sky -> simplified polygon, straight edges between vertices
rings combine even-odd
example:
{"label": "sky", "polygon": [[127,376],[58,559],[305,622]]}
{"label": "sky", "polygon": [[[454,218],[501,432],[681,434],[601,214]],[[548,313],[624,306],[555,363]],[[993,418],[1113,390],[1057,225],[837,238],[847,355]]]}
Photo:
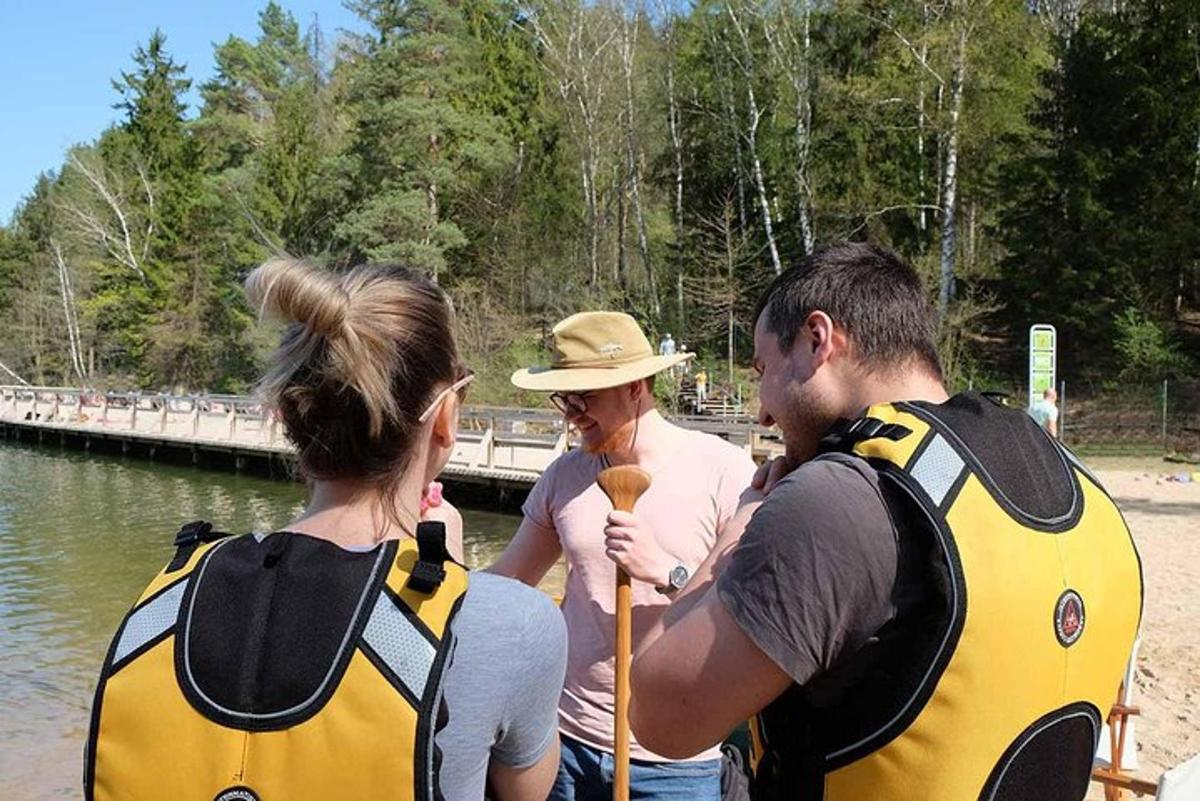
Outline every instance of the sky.
{"label": "sky", "polygon": [[[194,85],[188,97],[190,116],[196,113],[199,85],[214,75],[213,45],[233,34],[253,41],[257,36],[257,17],[266,0],[158,0],[0,0],[0,175],[0,224],[8,223],[15,208],[31,190],[39,172],[59,169],[68,146],[95,139],[105,127],[119,119],[121,113],[111,107],[120,99],[110,81],[133,67],[132,55],[138,44],[144,44],[157,26],[167,37],[167,49],[177,63],[185,64]],[[361,30],[361,22],[337,0],[278,0],[306,29],[316,15],[330,45],[339,29]]]}

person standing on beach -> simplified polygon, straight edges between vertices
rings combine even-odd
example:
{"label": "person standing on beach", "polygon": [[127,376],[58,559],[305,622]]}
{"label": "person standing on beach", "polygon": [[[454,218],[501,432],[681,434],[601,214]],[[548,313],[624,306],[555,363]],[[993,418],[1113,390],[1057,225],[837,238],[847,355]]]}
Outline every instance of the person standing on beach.
{"label": "person standing on beach", "polygon": [[1056,404],[1057,394],[1054,388],[1050,387],[1044,390],[1042,399],[1030,408],[1030,416],[1052,437],[1058,438],[1058,424],[1059,412]]}
{"label": "person standing on beach", "polygon": [[823,247],[777,278],[758,304],[753,363],[760,376],[760,424],[780,426],[787,454],[760,472],[755,484],[768,493],[743,530],[736,524],[657,628],[645,636],[632,666],[631,727],[645,746],[677,759],[711,746],[752,715],[753,797],[807,801],[1017,799],[1024,801],[1079,801],[1086,793],[1099,729],[1114,700],[1138,629],[1143,588],[1138,554],[1116,506],[1086,469],[1026,415],[973,392],[947,397],[935,346],[933,313],[915,271],[889,252],[862,243]]}
{"label": "person standing on beach", "polygon": [[[683,354],[654,355],[644,334],[630,315],[607,312],[584,312],[565,319],[553,328],[554,354],[551,367],[520,370],[511,378],[518,387],[550,393],[551,402],[578,431],[583,447],[558,457],[538,480],[523,507],[524,518],[512,542],[490,570],[535,585],[563,555],[569,571],[562,607],[569,638],[569,665],[558,709],[563,758],[550,798],[556,801],[611,799],[613,756],[615,562],[633,578],[633,639],[634,645],[661,615],[727,529],[756,468],[747,453],[720,438],[672,425],[657,411],[653,391],[654,375],[691,357]],[[666,758],[631,741],[631,797],[641,799],[689,799],[715,801],[720,798],[720,753],[714,746],[699,750],[680,763]],[[595,481],[601,469],[624,464],[636,465],[651,475],[653,482],[632,513],[616,512]]]}

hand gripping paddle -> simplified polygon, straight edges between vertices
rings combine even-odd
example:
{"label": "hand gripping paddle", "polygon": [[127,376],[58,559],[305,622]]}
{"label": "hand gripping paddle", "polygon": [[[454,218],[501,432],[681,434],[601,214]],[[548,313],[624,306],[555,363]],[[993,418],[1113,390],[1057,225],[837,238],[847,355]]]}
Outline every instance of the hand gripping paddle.
{"label": "hand gripping paddle", "polygon": [[[631,637],[631,588],[629,575],[618,566],[616,570],[616,629],[614,729],[615,737],[614,760],[614,801],[629,801],[629,775],[630,741],[628,714],[630,691]],[[623,465],[602,470],[596,481],[618,511],[631,512],[639,497],[650,487],[651,479],[646,472],[632,465]]]}

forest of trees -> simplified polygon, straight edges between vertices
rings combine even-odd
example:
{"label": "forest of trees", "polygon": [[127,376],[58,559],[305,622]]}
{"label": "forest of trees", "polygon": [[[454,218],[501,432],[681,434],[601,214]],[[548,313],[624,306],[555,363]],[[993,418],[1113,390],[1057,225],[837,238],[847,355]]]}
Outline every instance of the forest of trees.
{"label": "forest of trees", "polygon": [[694,0],[557,0],[541,5],[513,0],[350,0],[362,23],[360,33],[322,31],[272,1],[261,12],[255,41],[232,36],[215,46],[216,77],[198,87],[199,109],[186,107],[192,82],[163,32],[153,31],[112,83],[120,120],[39,178],[0,235],[0,363],[31,383],[242,391],[248,388],[273,337],[254,325],[239,283],[256,264],[275,251],[307,256],[339,268],[366,260],[399,260],[426,271],[456,298],[464,350],[486,373],[485,396],[501,398],[508,371],[537,356],[545,328],[573,310],[601,307],[629,310],[656,336],[668,331],[718,365],[743,361],[751,348],[749,315],[764,284],[823,242],[868,239],[899,251],[923,272],[940,317],[941,350],[954,383],[1020,381],[1029,323],[1053,322],[1060,330],[1060,374],[1094,386],[1193,371],[1200,332],[1200,8],[1194,0]]}

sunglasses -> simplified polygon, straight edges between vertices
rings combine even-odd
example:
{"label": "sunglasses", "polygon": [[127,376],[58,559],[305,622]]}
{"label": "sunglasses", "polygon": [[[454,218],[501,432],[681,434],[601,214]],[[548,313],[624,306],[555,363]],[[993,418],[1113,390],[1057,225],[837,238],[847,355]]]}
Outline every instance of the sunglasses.
{"label": "sunglasses", "polygon": [[427,421],[438,408],[443,400],[452,392],[458,392],[462,390],[475,379],[475,375],[473,371],[467,370],[465,375],[461,378],[441,391],[419,417],[417,422],[422,423]]}
{"label": "sunglasses", "polygon": [[587,394],[554,392],[549,397],[551,402],[559,412],[565,416],[575,416],[584,414],[588,411]]}

